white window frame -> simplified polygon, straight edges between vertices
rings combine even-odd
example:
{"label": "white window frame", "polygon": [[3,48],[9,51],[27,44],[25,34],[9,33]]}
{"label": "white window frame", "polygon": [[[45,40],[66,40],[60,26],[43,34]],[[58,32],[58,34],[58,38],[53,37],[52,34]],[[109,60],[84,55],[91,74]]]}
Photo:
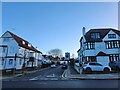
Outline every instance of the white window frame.
{"label": "white window frame", "polygon": [[19,61],[19,65],[22,65],[22,58],[20,58]]}
{"label": "white window frame", "polygon": [[9,59],[9,65],[12,65],[13,63],[13,59]]}
{"label": "white window frame", "polygon": [[4,38],[3,39],[4,42],[8,42],[9,40],[10,39],[6,37]]}

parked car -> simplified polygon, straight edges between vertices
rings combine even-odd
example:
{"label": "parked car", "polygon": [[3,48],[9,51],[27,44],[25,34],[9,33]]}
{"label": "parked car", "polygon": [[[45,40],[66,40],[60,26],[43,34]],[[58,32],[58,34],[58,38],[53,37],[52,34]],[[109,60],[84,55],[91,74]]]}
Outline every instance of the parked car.
{"label": "parked car", "polygon": [[83,69],[83,71],[89,72],[89,73],[93,71],[102,71],[107,73],[111,71],[111,67],[110,66],[106,66],[96,62],[89,62],[88,64],[84,64]]}
{"label": "parked car", "polygon": [[51,68],[55,68],[56,66],[56,64],[52,64],[51,67]]}
{"label": "parked car", "polygon": [[120,61],[113,61],[115,62],[110,62],[109,65],[110,66],[112,70],[120,71]]}
{"label": "parked car", "polygon": [[62,67],[62,69],[67,69],[67,65],[63,64]]}

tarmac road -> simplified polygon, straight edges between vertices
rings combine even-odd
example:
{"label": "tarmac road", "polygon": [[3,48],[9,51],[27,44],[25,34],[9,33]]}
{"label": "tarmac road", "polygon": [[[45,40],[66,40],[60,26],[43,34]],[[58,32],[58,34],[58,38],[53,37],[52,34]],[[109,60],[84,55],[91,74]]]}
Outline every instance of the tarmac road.
{"label": "tarmac road", "polygon": [[42,80],[44,81],[3,81],[2,84],[2,88],[119,88],[120,81],[116,80],[66,80],[68,81],[62,80],[56,80],[50,81],[52,80],[46,80],[48,81]]}

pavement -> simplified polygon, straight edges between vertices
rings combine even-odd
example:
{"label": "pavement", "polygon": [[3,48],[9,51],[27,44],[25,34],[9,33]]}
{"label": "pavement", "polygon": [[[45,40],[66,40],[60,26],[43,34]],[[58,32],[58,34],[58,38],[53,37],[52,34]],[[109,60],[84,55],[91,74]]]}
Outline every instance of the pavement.
{"label": "pavement", "polygon": [[[39,70],[35,70],[33,71],[27,71],[24,73],[11,75],[6,75],[4,76],[0,75],[0,82],[2,80],[6,80],[12,78],[19,77],[26,74],[34,73],[38,71],[41,71]],[[45,68],[41,69],[41,70],[45,70],[46,69],[50,67]]]}
{"label": "pavement", "polygon": [[88,80],[94,80],[92,79],[97,80],[120,80],[120,74],[81,74],[79,75],[71,75],[67,77],[70,79],[75,79]]}
{"label": "pavement", "polygon": [[67,67],[69,68],[65,70],[64,74],[64,78],[74,80],[75,79],[88,80],[120,80],[120,73],[115,73],[103,74],[97,73],[99,74],[71,74],[70,69],[70,67]]}
{"label": "pavement", "polygon": [[[77,79],[86,80],[120,80],[120,73],[116,73],[102,74],[71,74],[69,67],[70,68],[69,66],[68,69],[65,70],[62,75],[62,79],[60,80],[73,80]],[[2,80],[16,77],[22,76],[24,74],[16,74],[18,75],[4,76],[0,76],[0,80]],[[34,73],[38,71],[39,70],[34,70],[36,71],[28,71],[25,73],[29,74],[30,73]]]}

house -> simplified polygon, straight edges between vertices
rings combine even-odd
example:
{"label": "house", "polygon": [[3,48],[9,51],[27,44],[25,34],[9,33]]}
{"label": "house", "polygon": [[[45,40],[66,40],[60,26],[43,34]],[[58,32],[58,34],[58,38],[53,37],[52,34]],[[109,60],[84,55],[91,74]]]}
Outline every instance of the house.
{"label": "house", "polygon": [[37,50],[37,49],[32,46],[32,44],[16,35],[9,31],[6,31],[0,38],[0,52],[3,52],[1,53],[0,54],[0,70],[3,71],[8,72],[6,71],[21,70],[23,69],[23,67],[27,68],[32,67],[36,67],[41,66],[41,60],[42,52]]}
{"label": "house", "polygon": [[51,61],[50,56],[46,55],[42,55],[43,59],[43,64],[51,64],[52,60]]}
{"label": "house", "polygon": [[92,29],[87,32],[85,32],[85,27],[83,27],[82,33],[83,31],[83,35],[80,39],[80,47],[78,51],[77,50],[78,55],[78,59],[80,63],[85,62],[83,63],[94,62],[99,62],[103,64],[107,64],[111,62],[120,60],[120,31],[115,29],[109,28],[108,28]]}

